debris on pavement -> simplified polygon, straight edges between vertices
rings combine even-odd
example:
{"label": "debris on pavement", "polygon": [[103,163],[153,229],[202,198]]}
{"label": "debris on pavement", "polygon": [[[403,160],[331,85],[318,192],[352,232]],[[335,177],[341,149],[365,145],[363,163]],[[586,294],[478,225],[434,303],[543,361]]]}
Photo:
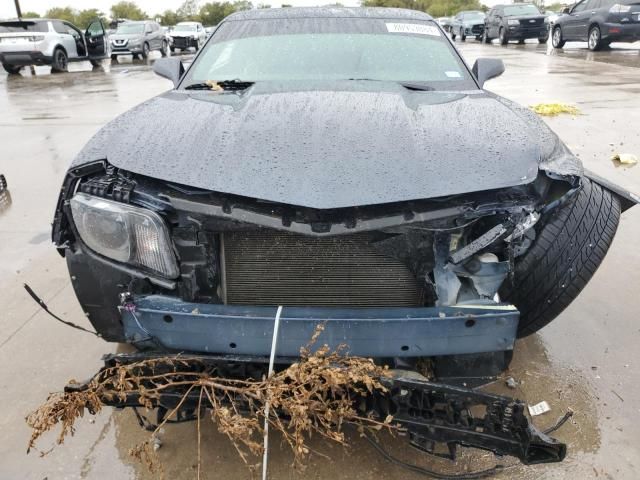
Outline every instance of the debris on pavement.
{"label": "debris on pavement", "polygon": [[541,401],[541,402],[535,405],[530,405],[528,406],[529,412],[531,416],[536,416],[541,415],[550,411],[551,411],[551,409],[549,405],[546,401]]}
{"label": "debris on pavement", "polygon": [[508,388],[514,389],[517,387],[518,383],[513,377],[508,377],[505,382]]}
{"label": "debris on pavement", "polygon": [[579,115],[581,114],[580,110],[576,107],[568,104],[560,103],[539,103],[541,104],[531,105],[530,108],[536,113],[543,116],[556,116],[560,114],[564,113],[572,115]]}
{"label": "debris on pavement", "polygon": [[638,155],[630,154],[626,154],[616,154],[612,157],[612,161],[617,165],[621,165],[632,166],[638,164]]}

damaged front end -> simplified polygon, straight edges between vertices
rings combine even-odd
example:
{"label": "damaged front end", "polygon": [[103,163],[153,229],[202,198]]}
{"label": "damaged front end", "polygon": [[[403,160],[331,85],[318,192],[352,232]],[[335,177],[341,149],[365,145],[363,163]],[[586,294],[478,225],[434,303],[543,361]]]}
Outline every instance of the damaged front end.
{"label": "damaged front end", "polygon": [[[76,295],[96,331],[107,341],[132,343],[141,353],[105,357],[105,369],[147,358],[179,356],[181,361],[195,355],[197,364],[241,378],[263,374],[272,346],[276,310],[282,305],[275,362],[282,368],[294,362],[321,323],[323,327],[321,343],[355,357],[373,358],[376,363],[406,372],[387,380],[388,392],[365,400],[359,407],[384,419],[389,414],[406,429],[413,445],[434,454],[436,444],[447,444],[451,458],[457,445],[472,446],[514,456],[529,464],[563,460],[566,447],[536,430],[526,419],[523,402],[470,390],[507,368],[518,332],[519,309],[501,301],[500,290],[513,276],[514,264],[536,239],[535,225],[581,190],[581,176],[554,178],[541,173],[532,183],[507,188],[416,201],[332,209],[313,209],[197,189],[132,174],[101,161],[73,168],[65,180],[54,222],[52,238],[67,261]],[[168,391],[152,405],[167,413],[181,393]],[[136,397],[104,399],[105,404],[119,407],[140,405]],[[431,365],[430,380],[414,374],[425,361]]]}
{"label": "damaged front end", "polygon": [[284,305],[283,355],[294,355],[319,321],[327,321],[326,338],[332,348],[346,342],[354,355],[382,357],[416,357],[512,350],[519,315],[515,307],[501,303],[498,293],[503,282],[508,282],[514,260],[526,250],[536,235],[533,227],[541,216],[580,188],[579,181],[553,181],[543,175],[528,185],[427,200],[324,210],[299,207],[194,189],[134,175],[99,161],[71,170],[64,185],[54,223],[53,240],[66,258],[77,296],[93,326],[106,340],[132,343],[141,348],[223,354],[268,355],[275,307]]}

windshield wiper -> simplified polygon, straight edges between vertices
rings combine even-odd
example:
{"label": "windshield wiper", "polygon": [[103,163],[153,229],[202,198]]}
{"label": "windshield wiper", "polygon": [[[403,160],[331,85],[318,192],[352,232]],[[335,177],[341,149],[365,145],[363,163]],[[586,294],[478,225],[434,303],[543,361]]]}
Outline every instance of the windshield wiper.
{"label": "windshield wiper", "polygon": [[219,90],[226,91],[239,91],[244,90],[252,86],[256,82],[244,81],[236,79],[232,80],[210,81],[190,84],[185,87],[186,90],[210,90],[215,91]]}
{"label": "windshield wiper", "polygon": [[[410,90],[421,91],[435,91],[434,87],[421,83],[414,82],[396,81],[389,80],[388,82],[396,83]],[[386,82],[387,80],[374,79],[368,78],[350,78],[347,80],[354,81],[363,81],[382,82]]]}

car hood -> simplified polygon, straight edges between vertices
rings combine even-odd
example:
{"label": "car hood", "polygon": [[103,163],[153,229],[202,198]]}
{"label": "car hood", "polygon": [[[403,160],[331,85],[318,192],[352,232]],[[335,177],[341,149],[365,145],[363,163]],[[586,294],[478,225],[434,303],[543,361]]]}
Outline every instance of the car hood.
{"label": "car hood", "polygon": [[192,37],[196,36],[197,32],[193,31],[194,32],[172,32],[169,34],[173,37]]}
{"label": "car hood", "polygon": [[[466,93],[412,92],[398,86],[384,90],[359,88],[323,91],[319,89],[295,91],[261,87],[258,83],[243,94],[171,91],[142,104],[109,123],[89,143],[74,161],[73,166],[104,159],[113,165],[131,172],[183,185],[270,201],[322,209],[378,204],[444,196],[525,184],[535,179],[542,164],[558,156],[559,140],[533,113],[499,97],[478,90]],[[578,172],[574,157],[564,154],[563,166],[554,170],[563,174]]]}
{"label": "car hood", "polygon": [[474,20],[464,21],[463,24],[466,28],[467,27],[478,25],[484,25],[484,19],[476,19],[478,20]]}

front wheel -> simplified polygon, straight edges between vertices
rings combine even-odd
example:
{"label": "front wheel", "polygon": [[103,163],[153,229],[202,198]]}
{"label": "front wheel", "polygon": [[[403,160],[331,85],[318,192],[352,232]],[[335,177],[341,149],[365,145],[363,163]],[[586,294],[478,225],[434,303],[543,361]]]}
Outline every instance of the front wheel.
{"label": "front wheel", "polygon": [[452,29],[451,34],[451,39],[455,41],[456,37],[456,35]]}
{"label": "front wheel", "polygon": [[548,40],[548,36],[544,36],[546,37],[542,37],[538,38],[538,42],[541,44],[546,44]]}
{"label": "front wheel", "polygon": [[67,72],[68,70],[68,58],[66,52],[60,48],[59,48],[54,51],[53,57],[52,68],[51,67],[52,72],[58,73]]}
{"label": "front wheel", "polygon": [[173,53],[175,52],[175,47],[171,46],[170,48],[170,52]]}
{"label": "front wheel", "polygon": [[463,29],[461,29],[460,32],[460,40],[463,42],[467,41],[466,40],[466,36]]}
{"label": "front wheel", "polygon": [[589,32],[588,41],[588,46],[589,50],[594,51],[600,50],[602,46],[602,41],[600,28],[596,25],[591,28]]}
{"label": "front wheel", "polygon": [[3,67],[8,74],[19,74],[19,73],[23,67],[22,66],[18,66],[5,63],[2,63]]}
{"label": "front wheel", "polygon": [[168,52],[168,45],[166,40],[163,40],[160,52],[161,50],[161,55],[164,57],[166,57]]}
{"label": "front wheel", "polygon": [[512,282],[506,281],[500,291],[501,298],[517,307],[521,315],[518,328],[518,337],[527,336],[541,329],[559,315],[579,294],[591,278],[603,260],[613,240],[620,219],[620,203],[610,192],[583,176],[581,190],[565,203],[551,212],[536,225],[535,241],[526,253],[516,259]]}
{"label": "front wheel", "polygon": [[143,59],[147,59],[149,57],[150,49],[149,44],[145,42],[143,45],[141,55]]}
{"label": "front wheel", "polygon": [[483,43],[490,44],[492,40],[488,35],[488,34],[486,27],[483,33],[482,38]]}
{"label": "front wheel", "polygon": [[562,32],[560,26],[556,26],[553,31],[552,36],[552,46],[555,48],[560,49],[564,46],[566,42],[563,38]]}
{"label": "front wheel", "polygon": [[506,32],[504,28],[500,28],[499,33],[499,40],[501,45],[507,45],[508,43],[508,37]]}

